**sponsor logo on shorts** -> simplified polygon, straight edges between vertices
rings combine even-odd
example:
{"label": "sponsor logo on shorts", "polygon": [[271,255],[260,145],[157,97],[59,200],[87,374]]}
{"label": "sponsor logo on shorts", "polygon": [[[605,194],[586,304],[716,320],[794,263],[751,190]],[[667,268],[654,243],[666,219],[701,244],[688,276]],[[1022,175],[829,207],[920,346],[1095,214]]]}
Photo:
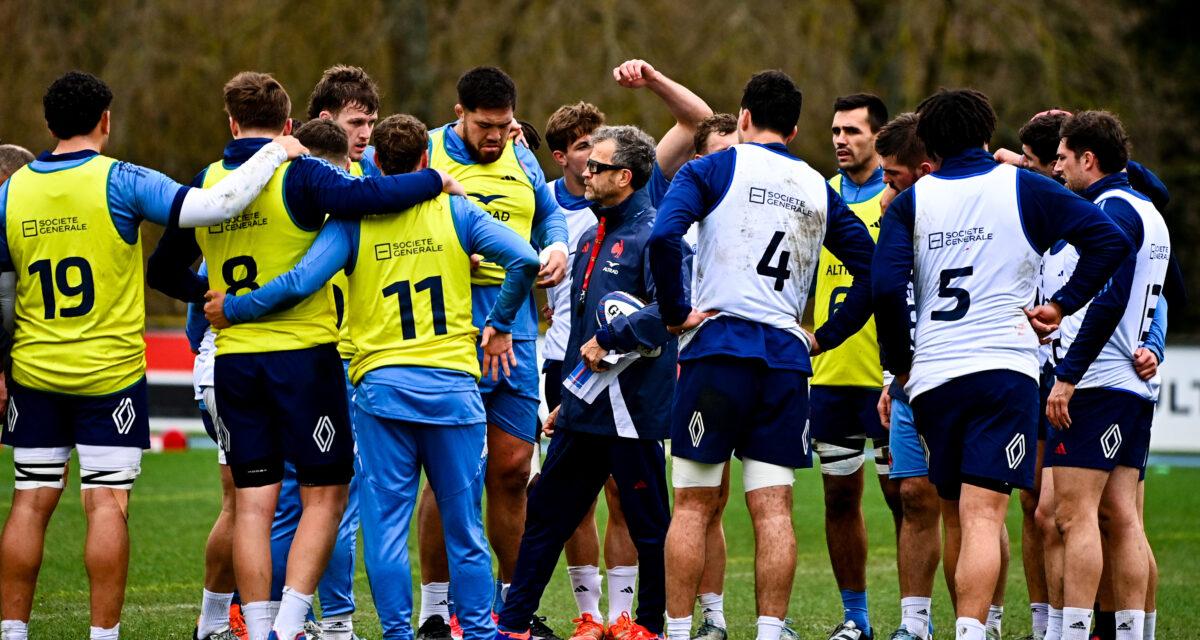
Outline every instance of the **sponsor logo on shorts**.
{"label": "sponsor logo on shorts", "polygon": [[112,418],[119,434],[124,435],[129,433],[133,424],[136,419],[136,412],[131,398],[125,397],[120,402],[112,414]]}
{"label": "sponsor logo on shorts", "polygon": [[1025,438],[1023,434],[1015,434],[1005,448],[1007,460],[1009,468],[1015,470],[1021,463],[1025,457],[1026,451]]}
{"label": "sponsor logo on shorts", "polygon": [[693,447],[699,447],[700,442],[704,434],[705,429],[703,419],[700,411],[695,411],[689,423],[688,430]]}
{"label": "sponsor logo on shorts", "polygon": [[14,399],[10,398],[7,413],[7,428],[9,432],[13,432],[19,416],[19,412]]}
{"label": "sponsor logo on shorts", "polygon": [[1119,424],[1114,423],[1105,431],[1101,438],[1101,444],[1104,456],[1108,459],[1113,459],[1119,450],[1122,443],[1122,436]]}
{"label": "sponsor logo on shorts", "polygon": [[806,419],[804,428],[801,439],[802,441],[803,452],[806,456],[810,454],[810,446],[811,442],[810,437],[810,421]]}
{"label": "sponsor logo on shorts", "polygon": [[331,449],[336,431],[329,416],[322,416],[317,422],[316,426],[313,432],[313,438],[319,450],[323,453],[328,453]]}

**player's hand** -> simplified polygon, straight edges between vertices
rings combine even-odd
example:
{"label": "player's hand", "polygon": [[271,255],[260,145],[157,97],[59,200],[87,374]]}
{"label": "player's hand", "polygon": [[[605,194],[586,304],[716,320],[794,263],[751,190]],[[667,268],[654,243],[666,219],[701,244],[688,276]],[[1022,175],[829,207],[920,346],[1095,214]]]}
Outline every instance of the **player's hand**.
{"label": "player's hand", "polygon": [[608,350],[600,346],[596,338],[594,336],[580,348],[581,357],[586,364],[592,371],[599,372],[603,371],[609,368],[608,363],[604,362],[603,358],[608,354]]}
{"label": "player's hand", "polygon": [[1050,393],[1047,403],[1047,416],[1051,424],[1057,429],[1065,429],[1070,427],[1071,421],[1068,410],[1068,406],[1075,390],[1075,385],[1061,380],[1057,380]]}
{"label": "player's hand", "polygon": [[1004,148],[999,148],[994,154],[994,160],[997,162],[1019,167],[1026,167],[1026,161],[1025,156]]}
{"label": "player's hand", "polygon": [[699,326],[703,321],[717,313],[717,311],[710,311],[702,312],[693,308],[683,323],[679,325],[668,325],[667,330],[674,335],[678,336]]}
{"label": "player's hand", "polygon": [[272,142],[279,144],[286,152],[289,160],[293,160],[300,156],[309,154],[309,150],[296,138],[290,135],[282,135],[274,138]]}
{"label": "player's hand", "polygon": [[546,419],[543,423],[542,430],[543,434],[549,437],[553,437],[555,429],[555,425],[561,408],[561,404],[550,411]]}
{"label": "player's hand", "polygon": [[553,326],[553,320],[554,310],[548,303],[542,307],[541,312],[542,318],[546,321],[548,325]]}
{"label": "player's hand", "polygon": [[883,189],[880,201],[880,208],[881,216],[886,213],[888,207],[898,194],[896,190],[893,186],[889,185]]}
{"label": "player's hand", "polygon": [[1133,364],[1136,372],[1139,377],[1144,380],[1148,380],[1152,378],[1157,374],[1158,360],[1154,352],[1144,347],[1139,347],[1134,353]]}
{"label": "player's hand", "polygon": [[518,121],[515,117],[510,124],[510,127],[508,135],[511,140],[528,148],[529,146],[528,142],[525,136],[524,129],[519,120]]}
{"label": "player's hand", "polygon": [[536,284],[540,288],[549,288],[557,285],[564,279],[566,271],[567,258],[565,254],[557,250],[548,252],[547,260],[542,266],[538,273],[538,279]]}
{"label": "player's hand", "polygon": [[470,269],[472,273],[476,272],[480,266],[483,260],[483,256],[479,254],[471,254],[469,258],[470,260]]}
{"label": "player's hand", "polygon": [[226,295],[223,291],[215,290],[209,290],[205,295],[206,302],[204,306],[204,312],[207,319],[214,329],[218,330],[230,327],[231,323],[224,314],[224,303]]}
{"label": "player's hand", "polygon": [[511,369],[518,366],[514,351],[511,333],[499,331],[491,326],[486,326],[482,332],[480,345],[484,354],[481,375],[485,377],[490,373],[493,381],[497,381],[501,368],[506,377],[511,376]]}
{"label": "player's hand", "polygon": [[885,428],[890,429],[891,406],[890,385],[885,385],[882,389],[880,397],[877,403],[877,410],[881,424]]}
{"label": "player's hand", "polygon": [[449,174],[441,170],[436,170],[442,181],[442,192],[452,195],[467,196],[464,187],[454,178]]}
{"label": "player's hand", "polygon": [[7,381],[6,374],[2,371],[0,371],[0,414],[2,414],[6,411],[9,397],[7,386]]}
{"label": "player's hand", "polygon": [[645,87],[650,83],[658,80],[660,75],[649,62],[639,59],[631,59],[614,68],[612,73],[614,78],[622,87],[634,89]]}
{"label": "player's hand", "polygon": [[809,355],[814,356],[818,355],[822,352],[822,348],[819,343],[814,333],[802,328],[801,329],[806,336],[809,346]]}
{"label": "player's hand", "polygon": [[1058,329],[1063,316],[1061,307],[1054,300],[1025,311],[1030,324],[1037,334],[1044,344],[1048,335]]}

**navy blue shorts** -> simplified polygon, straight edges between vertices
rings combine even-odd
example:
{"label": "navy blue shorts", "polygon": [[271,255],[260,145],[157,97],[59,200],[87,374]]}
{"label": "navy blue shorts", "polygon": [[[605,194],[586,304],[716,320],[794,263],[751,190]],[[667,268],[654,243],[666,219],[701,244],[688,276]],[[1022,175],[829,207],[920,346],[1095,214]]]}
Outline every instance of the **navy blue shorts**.
{"label": "navy blue shorts", "polygon": [[144,378],[123,390],[103,396],[84,396],[31,389],[20,384],[10,376],[8,380],[9,404],[7,419],[0,442],[11,447],[30,448],[48,448],[73,447],[77,444],[103,446],[133,447],[146,450],[150,445],[146,382]]}
{"label": "navy blue shorts", "polygon": [[801,371],[770,368],[759,360],[720,356],[684,361],[680,363],[680,375],[673,400],[671,424],[672,455],[702,463],[714,464],[727,461],[731,455],[792,468],[812,467],[808,423],[807,374]]}
{"label": "navy blue shorts", "polygon": [[282,481],[284,458],[296,465],[299,484],[309,486],[347,484],[353,475],[353,437],[350,426],[343,365],[334,343],[305,349],[247,354],[217,354],[214,367],[214,386],[219,419],[229,436],[225,455],[238,488],[262,486]]}
{"label": "navy blue shorts", "polygon": [[[540,403],[538,371],[535,340],[513,340],[513,349],[519,365],[506,378],[501,370],[498,381],[492,381],[490,371],[488,376],[480,378],[478,384],[485,406],[488,425],[494,426],[519,439],[531,443],[536,442],[538,431],[538,412]],[[477,353],[482,359],[482,349],[477,348]]]}
{"label": "navy blue shorts", "polygon": [[880,445],[886,445],[889,433],[882,426],[877,409],[882,388],[821,385],[812,385],[809,391],[809,402],[810,436],[815,441],[837,444],[847,439],[861,439],[865,437],[880,440]]}
{"label": "navy blue shorts", "polygon": [[1047,442],[1044,466],[1077,467],[1111,471],[1117,466],[1131,467],[1144,471],[1148,454],[1154,407],[1153,402],[1128,392],[1109,389],[1084,389],[1075,391],[1068,406],[1072,424],[1066,430],[1052,429]]}
{"label": "navy blue shorts", "polygon": [[1053,429],[1049,422],[1047,414],[1047,404],[1050,393],[1056,381],[1052,365],[1047,364],[1042,370],[1040,379],[1039,390],[1040,408],[1038,420],[1038,440],[1041,441],[1047,440],[1049,432]]}
{"label": "navy blue shorts", "polygon": [[1036,465],[1038,382],[1026,375],[1008,370],[991,370],[961,376],[921,394],[912,400],[915,422],[929,452],[929,477],[943,499],[958,500],[963,482],[1006,493],[1015,488],[1033,489]]}

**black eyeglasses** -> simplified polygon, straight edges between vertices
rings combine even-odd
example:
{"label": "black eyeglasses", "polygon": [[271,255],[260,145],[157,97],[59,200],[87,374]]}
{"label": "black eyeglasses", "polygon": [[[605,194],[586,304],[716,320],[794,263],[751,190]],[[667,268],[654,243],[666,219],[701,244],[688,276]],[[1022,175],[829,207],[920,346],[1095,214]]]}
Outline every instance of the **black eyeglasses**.
{"label": "black eyeglasses", "polygon": [[589,173],[593,174],[597,174],[608,171],[628,169],[628,167],[617,165],[603,163],[590,159],[587,161],[586,168]]}

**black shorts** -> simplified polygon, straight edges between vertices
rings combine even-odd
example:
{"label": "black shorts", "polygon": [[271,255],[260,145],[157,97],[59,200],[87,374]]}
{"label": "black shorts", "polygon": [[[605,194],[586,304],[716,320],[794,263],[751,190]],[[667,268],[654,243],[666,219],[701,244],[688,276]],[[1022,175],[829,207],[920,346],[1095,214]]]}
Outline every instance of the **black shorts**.
{"label": "black shorts", "polygon": [[1129,392],[1110,389],[1082,389],[1075,391],[1067,407],[1072,423],[1068,429],[1052,429],[1046,445],[1045,467],[1078,467],[1111,471],[1117,466],[1133,467],[1144,473],[1148,454],[1154,407],[1153,402]]}
{"label": "black shorts", "polygon": [[218,416],[228,435],[226,458],[238,487],[262,486],[282,481],[284,459],[295,464],[301,485],[324,485],[347,484],[353,475],[354,441],[350,426],[343,364],[334,343],[299,350],[238,354],[217,354],[214,366],[214,386]]}
{"label": "black shorts", "polygon": [[8,380],[9,406],[0,442],[11,447],[30,448],[56,448],[83,445],[129,447],[147,449],[150,445],[146,382],[144,378],[125,389],[103,396],[86,396],[31,389],[20,384],[10,376]]}

